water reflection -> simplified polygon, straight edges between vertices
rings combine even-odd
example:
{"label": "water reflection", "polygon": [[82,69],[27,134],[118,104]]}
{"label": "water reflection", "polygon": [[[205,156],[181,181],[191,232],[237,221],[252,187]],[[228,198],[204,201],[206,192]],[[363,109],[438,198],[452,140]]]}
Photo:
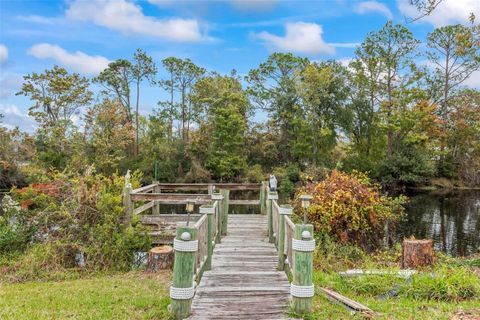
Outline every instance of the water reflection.
{"label": "water reflection", "polygon": [[480,249],[480,191],[464,191],[442,192],[434,192],[409,194],[410,201],[406,209],[407,217],[400,225],[398,232],[398,240],[401,241],[403,237],[407,237],[413,235],[417,238],[428,238],[434,240],[435,249],[456,256],[462,256],[469,255],[476,252]]}

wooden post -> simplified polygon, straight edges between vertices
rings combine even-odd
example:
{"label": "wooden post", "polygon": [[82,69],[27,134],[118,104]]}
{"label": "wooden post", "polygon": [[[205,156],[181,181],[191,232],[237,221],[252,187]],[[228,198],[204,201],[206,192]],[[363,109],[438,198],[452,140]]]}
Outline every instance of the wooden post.
{"label": "wooden post", "polygon": [[212,195],[212,200],[214,201],[218,201],[217,207],[218,213],[217,221],[217,225],[216,227],[218,231],[216,236],[213,240],[217,243],[221,243],[222,229],[223,228],[224,212],[225,208],[224,207],[224,198],[222,194],[220,193],[215,193],[213,194]]}
{"label": "wooden post", "polygon": [[[303,287],[313,286],[313,251],[300,250],[296,250],[294,245],[293,247],[294,250],[293,255],[293,285]],[[299,314],[304,314],[310,312],[312,307],[313,293],[311,297],[297,297],[292,294],[292,306],[294,311]],[[313,225],[308,224],[306,225],[301,225],[297,224],[295,227],[295,233],[294,238],[297,240],[308,240],[313,241]],[[301,239],[305,235],[310,235],[310,239]],[[313,248],[316,246],[313,242]]]}
{"label": "wooden post", "polygon": [[277,248],[278,254],[278,269],[280,270],[284,270],[285,268],[285,256],[284,252],[285,244],[285,217],[286,215],[290,216],[292,213],[292,207],[289,205],[281,205],[280,207],[279,218],[279,233],[277,238],[278,242]]}
{"label": "wooden post", "polygon": [[434,262],[434,257],[433,240],[419,240],[412,238],[414,239],[404,239],[402,246],[402,269],[414,269],[420,267],[432,265]]}
{"label": "wooden post", "polygon": [[123,195],[124,218],[124,223],[126,226],[130,226],[133,213],[133,204],[131,199],[131,195],[132,187],[130,183],[131,182],[126,182],[126,183]]}
{"label": "wooden post", "polygon": [[268,185],[268,181],[262,181],[260,189],[260,206],[261,214],[266,214],[266,196]]}
{"label": "wooden post", "polygon": [[204,205],[200,206],[200,213],[203,214],[207,214],[207,258],[205,264],[204,270],[211,270],[213,250],[213,241],[215,241],[214,236],[214,216],[215,208],[210,205]]}
{"label": "wooden post", "polygon": [[230,190],[222,189],[220,191],[223,197],[222,220],[221,236],[226,236],[228,231],[227,229],[228,227],[229,204],[229,196]]}
{"label": "wooden post", "polygon": [[273,224],[272,209],[272,205],[273,201],[271,200],[277,200],[278,198],[278,193],[276,192],[269,192],[267,198],[267,208],[268,228],[268,235],[270,244],[275,242],[274,235]]}
{"label": "wooden post", "polygon": [[[158,202],[154,200],[154,206],[152,208],[152,214],[157,215],[161,214],[160,213],[160,206]],[[160,193],[161,190],[159,186],[158,185],[154,187],[154,193]],[[154,181],[152,182],[157,184],[160,182],[156,181]]]}
{"label": "wooden post", "polygon": [[[189,252],[176,250],[175,254],[173,276],[172,287],[177,288],[192,288],[193,284],[194,271],[195,267],[196,252]],[[192,299],[177,299],[171,298],[171,309],[175,319],[183,319],[189,316],[191,309],[191,305]],[[197,229],[195,228],[183,226],[178,226],[176,232],[176,240],[185,241],[185,236],[181,235],[189,235],[189,241],[197,240]]]}

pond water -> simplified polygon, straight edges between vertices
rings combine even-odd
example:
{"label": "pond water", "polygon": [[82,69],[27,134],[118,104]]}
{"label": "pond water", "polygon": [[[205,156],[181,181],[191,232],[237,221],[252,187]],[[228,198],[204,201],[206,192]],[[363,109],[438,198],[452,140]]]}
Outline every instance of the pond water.
{"label": "pond water", "polygon": [[406,208],[406,216],[405,220],[401,222],[398,229],[397,240],[401,242],[404,237],[408,237],[412,235],[419,239],[433,239],[435,249],[456,256],[465,256],[473,254],[480,250],[480,191],[466,190],[458,190],[453,191],[439,191],[415,193],[407,194],[410,200]]}

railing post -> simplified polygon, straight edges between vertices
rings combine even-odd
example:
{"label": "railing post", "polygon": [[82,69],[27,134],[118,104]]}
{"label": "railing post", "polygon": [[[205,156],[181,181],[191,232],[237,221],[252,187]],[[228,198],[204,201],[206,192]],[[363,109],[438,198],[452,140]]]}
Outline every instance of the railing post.
{"label": "railing post", "polygon": [[270,244],[275,242],[274,235],[273,224],[272,209],[272,205],[273,201],[271,200],[278,200],[278,193],[276,192],[269,192],[267,196],[267,209],[268,229],[268,235]]}
{"label": "railing post", "polygon": [[124,217],[124,223],[126,226],[130,226],[133,213],[133,203],[131,199],[131,195],[132,187],[130,182],[126,179],[125,189],[124,190],[123,197]]}
{"label": "railing post", "polygon": [[278,254],[278,269],[280,270],[284,270],[285,268],[285,257],[284,253],[285,243],[285,217],[286,215],[290,216],[292,213],[292,207],[289,205],[281,205],[279,211],[279,223],[278,238],[277,236],[278,242],[277,246]]}
{"label": "railing post", "polygon": [[193,280],[195,265],[196,254],[198,250],[197,229],[192,227],[178,226],[176,232],[176,237],[174,240],[174,246],[175,254],[172,287],[170,288],[171,308],[172,312],[175,319],[183,319],[189,316],[191,309],[191,304],[194,294],[195,286]]}
{"label": "railing post", "polygon": [[[211,270],[212,262],[213,248],[214,240],[215,242],[214,235],[214,217],[215,209],[213,206],[207,205],[203,205],[202,207],[201,205],[199,210],[200,214],[207,214],[207,258],[205,264],[205,270]],[[212,198],[213,200],[213,195]]]}
{"label": "railing post", "polygon": [[213,193],[212,196],[212,200],[214,201],[218,201],[218,205],[217,203],[218,209],[217,226],[216,225],[217,231],[217,235],[215,239],[214,238],[215,243],[221,243],[222,230],[224,217],[224,210],[225,212],[224,203],[224,198],[222,194],[220,193]]}
{"label": "railing post", "polygon": [[[157,215],[161,214],[160,213],[160,206],[158,202],[154,200],[154,206],[152,208],[152,214]],[[154,193],[160,193],[160,189],[158,185],[156,185],[153,190]],[[156,181],[153,181],[153,183],[157,184],[160,182]]]}
{"label": "railing post", "polygon": [[230,190],[222,189],[220,191],[223,197],[222,220],[222,226],[221,231],[219,230],[221,236],[226,236],[228,231],[228,224],[229,204],[229,198]]}
{"label": "railing post", "polygon": [[292,239],[293,259],[293,281],[291,284],[292,306],[294,311],[299,314],[302,314],[310,312],[312,305],[312,299],[314,295],[313,276],[313,253],[315,249],[315,241],[313,238],[313,226],[309,224],[305,225],[296,224],[295,227],[295,232],[294,239]]}
{"label": "railing post", "polygon": [[260,205],[261,215],[266,214],[266,196],[268,185],[268,181],[263,181],[261,182],[260,193]]}

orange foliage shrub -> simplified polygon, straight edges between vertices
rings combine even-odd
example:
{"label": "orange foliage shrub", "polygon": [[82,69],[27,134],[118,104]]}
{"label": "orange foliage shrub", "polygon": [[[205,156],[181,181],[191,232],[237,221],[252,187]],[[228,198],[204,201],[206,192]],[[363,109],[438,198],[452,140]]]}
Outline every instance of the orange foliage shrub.
{"label": "orange foliage shrub", "polygon": [[403,206],[407,197],[401,196],[395,198],[381,195],[378,185],[372,183],[366,175],[358,172],[349,174],[334,170],[325,180],[316,184],[310,183],[297,190],[295,197],[295,210],[299,215],[302,211],[298,197],[303,194],[309,194],[313,196],[308,212],[308,222],[314,225],[315,231],[337,237],[339,241],[357,244],[365,248],[372,249],[379,246],[385,234],[385,226],[392,230],[397,222],[402,216],[404,211]]}

